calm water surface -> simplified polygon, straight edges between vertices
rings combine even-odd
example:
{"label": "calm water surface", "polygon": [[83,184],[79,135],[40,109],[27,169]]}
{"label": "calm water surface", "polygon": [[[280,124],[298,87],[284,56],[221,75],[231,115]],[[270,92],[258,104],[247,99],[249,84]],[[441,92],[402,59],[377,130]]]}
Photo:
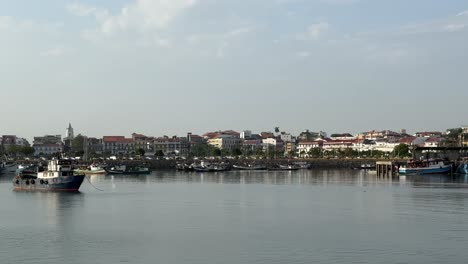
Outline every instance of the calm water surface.
{"label": "calm water surface", "polygon": [[0,175],[0,263],[37,263],[43,264],[66,263],[233,263],[465,263],[468,258],[468,178],[461,176],[452,178],[448,176],[412,177],[392,179],[381,179],[359,171],[298,171],[294,172],[231,172],[211,174],[168,172],[156,172],[147,176],[94,176],[84,182],[79,194],[53,193],[20,193],[11,191],[11,175]]}

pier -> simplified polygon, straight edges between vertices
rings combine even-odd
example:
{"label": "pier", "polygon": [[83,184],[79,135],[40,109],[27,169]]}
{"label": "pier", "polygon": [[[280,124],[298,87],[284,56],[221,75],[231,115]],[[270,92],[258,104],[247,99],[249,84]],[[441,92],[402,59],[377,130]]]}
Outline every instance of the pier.
{"label": "pier", "polygon": [[382,177],[392,177],[398,172],[395,168],[397,167],[397,163],[392,161],[377,161],[376,164],[376,170],[377,176]]}

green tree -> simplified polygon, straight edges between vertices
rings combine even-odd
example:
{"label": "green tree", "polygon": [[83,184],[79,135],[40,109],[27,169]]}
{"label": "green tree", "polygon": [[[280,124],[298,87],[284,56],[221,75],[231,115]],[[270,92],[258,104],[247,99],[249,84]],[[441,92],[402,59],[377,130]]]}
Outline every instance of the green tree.
{"label": "green tree", "polygon": [[238,156],[242,155],[242,151],[238,148],[234,148],[236,149],[233,149],[231,153],[232,153],[233,156]]}
{"label": "green tree", "polygon": [[23,154],[25,156],[29,156],[33,154],[34,152],[34,148],[29,146],[22,146],[20,150],[21,154]]}
{"label": "green tree", "polygon": [[279,134],[280,130],[280,128],[279,127],[275,127],[274,130],[276,134]]}
{"label": "green tree", "polygon": [[158,150],[155,152],[155,156],[158,157],[164,157],[164,152],[162,150]]}
{"label": "green tree", "polygon": [[78,154],[84,153],[84,137],[80,134],[79,134],[72,140],[71,145],[71,151],[76,155],[80,155]]}
{"label": "green tree", "polygon": [[139,148],[136,150],[136,154],[140,156],[144,156],[145,152],[145,150],[141,148]]}
{"label": "green tree", "polygon": [[396,155],[398,157],[406,157],[410,155],[410,150],[408,145],[402,143],[396,146],[395,145],[394,151],[394,155]]}
{"label": "green tree", "polygon": [[198,157],[204,157],[213,155],[213,154],[215,147],[212,146],[205,143],[201,144],[197,144],[191,147],[191,155]]}
{"label": "green tree", "polygon": [[321,157],[322,153],[322,150],[319,148],[311,148],[308,153],[309,156],[314,158],[318,158]]}
{"label": "green tree", "polygon": [[17,145],[10,145],[7,149],[6,153],[11,156],[15,156],[16,157],[21,151],[21,147]]}
{"label": "green tree", "polygon": [[221,156],[222,155],[222,151],[218,148],[215,148],[212,153],[214,157],[215,156]]}

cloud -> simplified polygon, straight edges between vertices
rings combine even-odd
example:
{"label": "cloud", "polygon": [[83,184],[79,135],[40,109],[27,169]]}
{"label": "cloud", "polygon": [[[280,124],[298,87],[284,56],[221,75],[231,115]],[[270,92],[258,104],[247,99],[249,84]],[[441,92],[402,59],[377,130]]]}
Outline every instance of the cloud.
{"label": "cloud", "polygon": [[303,58],[309,57],[311,55],[310,52],[304,51],[300,51],[296,53],[296,56]]}
{"label": "cloud", "polygon": [[0,16],[0,31],[20,32],[21,31],[29,30],[35,27],[37,25],[30,20],[18,20],[12,17],[8,16]]}
{"label": "cloud", "polygon": [[221,33],[205,34],[192,34],[185,38],[187,44],[193,46],[197,46],[202,49],[211,49],[211,52],[201,52],[207,54],[213,54],[213,49],[215,58],[223,58],[227,56],[227,51],[230,47],[235,45],[237,40],[241,39],[247,35],[250,34],[258,29],[258,26],[253,24],[249,24],[234,28]]}
{"label": "cloud", "polygon": [[459,13],[455,16],[468,16],[468,10],[465,10],[465,11]]}
{"label": "cloud", "polygon": [[66,7],[69,12],[77,16],[89,16],[94,14],[97,10],[97,8],[88,6],[80,3],[74,3],[67,5],[67,7]]}
{"label": "cloud", "polygon": [[467,26],[464,24],[450,24],[445,27],[446,32],[447,31],[450,32],[454,32],[462,30]]}
{"label": "cloud", "polygon": [[320,22],[320,23],[310,25],[307,30],[306,35],[309,39],[317,39],[325,32],[329,30],[330,26],[328,23],[324,22]]}
{"label": "cloud", "polygon": [[186,10],[195,5],[197,0],[136,0],[122,7],[119,13],[111,16],[107,10],[100,10],[92,7],[88,7],[80,5],[73,5],[68,9],[79,15],[95,15],[99,23],[99,31],[107,35],[112,35],[120,32],[137,31],[135,32],[145,33],[149,31],[154,31],[161,30],[165,28]]}
{"label": "cloud", "polygon": [[40,56],[49,57],[59,57],[65,54],[66,53],[66,49],[62,47],[54,47],[54,48],[47,50],[44,51],[40,53]]}

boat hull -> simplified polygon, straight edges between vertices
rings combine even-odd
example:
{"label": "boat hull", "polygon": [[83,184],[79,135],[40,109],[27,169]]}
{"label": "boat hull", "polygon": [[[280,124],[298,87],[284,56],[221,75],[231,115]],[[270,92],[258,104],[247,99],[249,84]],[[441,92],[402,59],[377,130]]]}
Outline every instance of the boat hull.
{"label": "boat hull", "polygon": [[15,178],[13,181],[14,190],[17,191],[68,191],[72,192],[74,191],[78,191],[84,179],[85,175],[77,175],[75,176],[70,176],[62,177],[48,180],[36,179],[38,178],[33,179]]}
{"label": "boat hull", "polygon": [[250,167],[246,166],[241,166],[233,165],[233,169],[238,170],[245,170],[249,171],[262,170],[267,170],[267,167],[259,166],[254,166]]}
{"label": "boat hull", "polygon": [[450,173],[452,168],[452,166],[450,165],[446,165],[444,166],[437,167],[423,168],[400,168],[399,171],[400,174],[441,174]]}
{"label": "boat hull", "polygon": [[461,164],[458,169],[458,173],[463,174],[468,174],[468,164]]}

